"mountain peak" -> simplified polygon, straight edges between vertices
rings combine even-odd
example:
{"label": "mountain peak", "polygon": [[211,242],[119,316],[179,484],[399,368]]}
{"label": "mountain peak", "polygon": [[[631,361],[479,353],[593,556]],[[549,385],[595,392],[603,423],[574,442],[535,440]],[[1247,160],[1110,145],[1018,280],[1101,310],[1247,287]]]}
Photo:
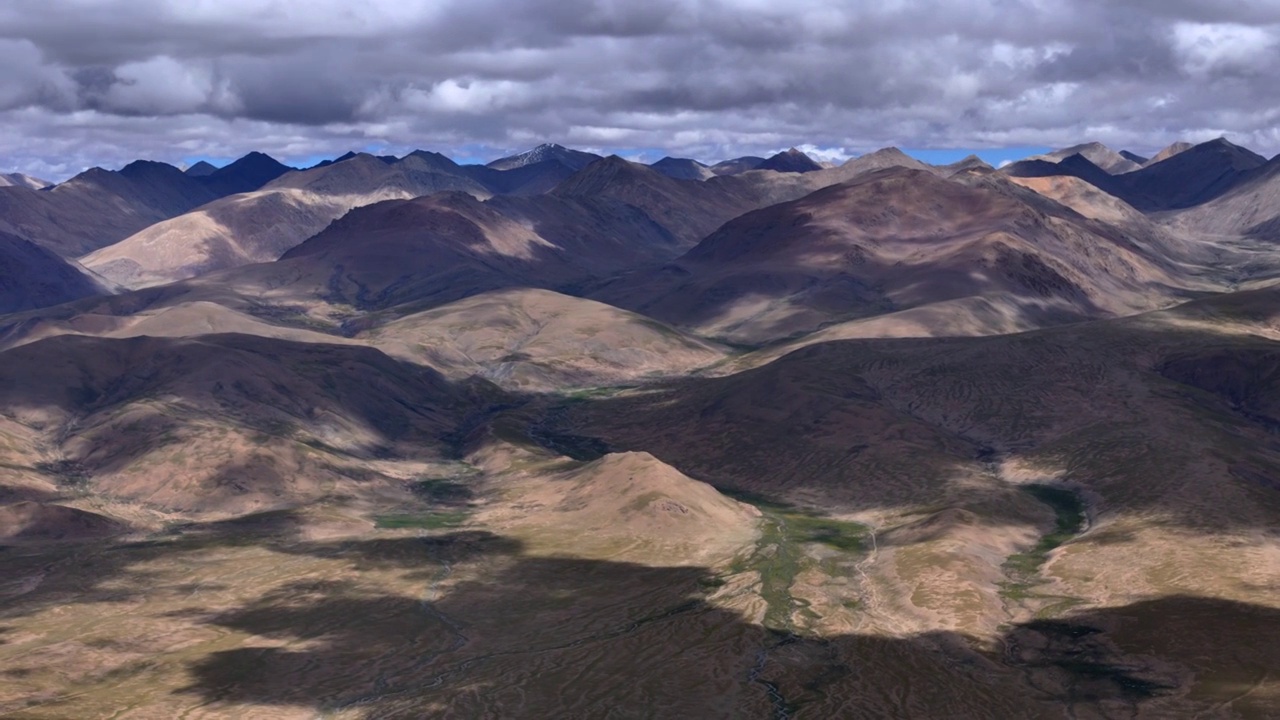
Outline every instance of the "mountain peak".
{"label": "mountain peak", "polygon": [[1148,161],[1147,165],[1153,165],[1173,157],[1194,147],[1191,143],[1183,141],[1177,141],[1160,151]]}
{"label": "mountain peak", "polygon": [[666,179],[663,175],[652,169],[626,160],[615,154],[596,160],[567,179],[554,189],[553,193],[563,196],[584,196],[598,194],[607,187],[618,183],[641,182],[654,177]]}
{"label": "mountain peak", "polygon": [[763,170],[773,170],[777,172],[787,172],[800,173],[811,172],[823,169],[820,165],[804,153],[796,148],[792,147],[767,159],[756,168]]}
{"label": "mountain peak", "polygon": [[704,164],[696,160],[667,156],[649,166],[656,171],[674,179],[691,180],[704,180],[714,176],[714,172]]}
{"label": "mountain peak", "polygon": [[268,155],[257,151],[253,151],[225,166],[201,178],[224,194],[235,194],[255,190],[294,169],[284,165]]}
{"label": "mountain peak", "polygon": [[135,160],[122,168],[119,172],[119,174],[129,178],[153,177],[173,172],[182,173],[176,167],[162,162],[147,160]]}
{"label": "mountain peak", "polygon": [[1223,137],[1219,137],[1192,147],[1183,154],[1189,157],[1202,155],[1213,154],[1227,157],[1232,167],[1240,170],[1253,168],[1266,164],[1267,159],[1248,149],[1235,144]]}
{"label": "mountain peak", "polygon": [[764,158],[756,156],[744,156],[726,160],[713,164],[710,169],[713,174],[718,175],[737,175],[758,168],[760,164],[764,162]]}
{"label": "mountain peak", "polygon": [[1150,162],[1150,158],[1142,156],[1127,150],[1122,150],[1118,152],[1122,157],[1140,165],[1144,165]]}
{"label": "mountain peak", "polygon": [[508,170],[548,161],[560,162],[574,170],[580,170],[599,159],[600,155],[571,149],[555,143],[544,143],[526,152],[498,159],[488,164],[488,167],[499,170]]}
{"label": "mountain peak", "polygon": [[411,157],[421,158],[433,163],[443,163],[454,166],[458,166],[455,160],[439,152],[416,149],[405,156],[402,160]]}
{"label": "mountain peak", "polygon": [[873,152],[863,156],[864,157],[903,158],[909,158],[910,156],[896,146],[888,146],[877,150]]}
{"label": "mountain peak", "polygon": [[216,172],[219,168],[206,161],[201,160],[186,169],[185,172],[189,177],[204,177]]}

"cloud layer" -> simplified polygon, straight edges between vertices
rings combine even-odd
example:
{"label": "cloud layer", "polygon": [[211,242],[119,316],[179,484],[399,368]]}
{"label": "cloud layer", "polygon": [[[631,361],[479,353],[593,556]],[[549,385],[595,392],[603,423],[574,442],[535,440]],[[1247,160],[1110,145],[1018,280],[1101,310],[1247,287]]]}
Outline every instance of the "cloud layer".
{"label": "cloud layer", "polygon": [[1176,139],[1200,140],[1223,135],[1268,154],[1280,151],[1280,4],[1270,0],[896,0],[832,2],[828,0],[418,0],[6,0],[0,8],[0,117],[8,130],[0,141],[0,168],[61,177],[92,164],[117,165],[133,158],[235,157],[253,148],[294,159],[367,147],[499,153],[547,141],[604,149],[654,148],[709,160],[806,143],[838,153],[894,144],[916,148],[1059,146],[1094,139],[1145,152]]}

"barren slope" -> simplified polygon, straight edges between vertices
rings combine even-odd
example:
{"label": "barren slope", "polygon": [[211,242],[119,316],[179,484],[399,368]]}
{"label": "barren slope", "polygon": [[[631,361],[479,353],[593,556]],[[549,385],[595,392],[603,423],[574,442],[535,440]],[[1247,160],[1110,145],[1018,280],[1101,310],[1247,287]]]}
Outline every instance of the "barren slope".
{"label": "barren slope", "polygon": [[466,410],[465,396],[432,370],[395,361],[373,349],[288,341],[241,335],[209,335],[193,339],[137,338],[119,340],[69,336],[51,338],[0,352],[0,405],[6,418],[39,433],[48,449],[43,456],[26,457],[24,465],[45,467],[98,495],[194,516],[236,513],[313,501],[333,491],[376,493],[396,488],[395,483],[359,487],[353,477],[381,478],[368,462],[376,457],[439,458],[445,447],[443,439]]}
{"label": "barren slope", "polygon": [[1134,161],[1098,142],[1090,142],[1055,151],[1031,158],[1057,162],[1076,154],[1080,154],[1091,162],[1110,174],[1117,175],[1134,171],[1141,168],[1142,164]]}
{"label": "barren slope", "polygon": [[1251,178],[1211,201],[1177,214],[1174,219],[1176,224],[1195,232],[1224,235],[1233,234],[1245,235],[1271,241],[1280,238],[1280,161],[1273,160],[1258,169]]}
{"label": "barren slope", "polygon": [[517,289],[486,293],[402,318],[357,336],[394,357],[425,363],[458,378],[478,374],[505,387],[540,391],[570,388],[618,385],[656,377],[677,376],[723,359],[723,349],[683,334],[656,321],[603,304],[542,290]]}
{"label": "barren slope", "polygon": [[159,162],[136,161],[115,172],[95,167],[50,189],[37,191],[21,187],[0,188],[0,229],[25,238],[67,257],[76,257],[119,241],[153,224],[178,215],[230,193],[254,189],[288,169],[263,154],[252,153],[226,167],[204,176],[191,176],[172,166]]}
{"label": "barren slope", "polygon": [[1123,200],[1140,211],[1151,212],[1189,208],[1208,202],[1225,194],[1254,177],[1267,161],[1256,153],[1232,144],[1223,138],[1197,145],[1152,163],[1139,170],[1116,176],[1111,175],[1078,154],[1057,163],[1031,160],[1013,164],[1004,170],[1006,174],[1025,177],[1036,177],[1052,175],[1074,175]]}
{"label": "barren slope", "polygon": [[0,315],[50,306],[104,293],[105,287],[82,270],[52,252],[21,238],[0,232]]}
{"label": "barren slope", "polygon": [[1034,300],[1044,312],[1064,317],[1134,312],[1164,301],[1162,287],[1173,284],[1165,267],[1114,229],[1088,220],[1060,206],[1017,194],[995,180],[976,179],[966,184],[941,179],[923,170],[889,169],[786,203],[750,213],[730,222],[681,258],[659,270],[626,277],[596,293],[593,297],[706,333],[745,342],[763,342],[813,330],[832,322],[870,316],[942,301],[1005,292]]}
{"label": "barren slope", "polygon": [[489,192],[474,181],[456,174],[432,171],[415,155],[390,165],[365,153],[321,168],[287,174],[258,191],[228,197],[144,230],[124,240],[83,258],[84,265],[120,284],[132,288],[161,284],[216,270],[274,260],[351,209],[389,199],[405,199],[446,190],[463,190],[485,198]]}

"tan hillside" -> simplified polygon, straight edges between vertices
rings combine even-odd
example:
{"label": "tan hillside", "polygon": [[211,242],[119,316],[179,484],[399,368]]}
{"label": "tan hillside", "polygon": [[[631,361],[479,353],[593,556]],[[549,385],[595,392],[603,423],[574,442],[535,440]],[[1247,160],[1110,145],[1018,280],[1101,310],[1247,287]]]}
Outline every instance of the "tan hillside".
{"label": "tan hillside", "polygon": [[1094,164],[1109,173],[1115,175],[1123,174],[1141,169],[1142,165],[1124,156],[1101,143],[1091,142],[1070,147],[1034,157],[1031,159],[1040,159],[1052,162],[1058,162],[1073,155],[1080,154]]}
{"label": "tan hillside", "polygon": [[[437,459],[446,448],[442,439],[465,410],[465,396],[430,369],[399,362],[369,348],[302,343],[243,335],[208,335],[193,339],[54,337],[0,352],[0,392],[6,417],[39,433],[57,461],[48,467],[73,468],[76,479],[102,495],[195,515],[237,513],[312,500],[348,485],[357,465],[379,455]],[[32,456],[25,465],[49,462]]]}
{"label": "tan hillside", "polygon": [[50,186],[53,184],[45,180],[21,173],[0,173],[0,187],[22,187],[34,190],[39,190]]}
{"label": "tan hillside", "polygon": [[517,289],[485,293],[424,312],[413,314],[365,332],[357,337],[394,357],[424,363],[457,377],[478,374],[506,388],[532,390],[619,385],[651,378],[680,375],[723,359],[723,349],[686,335],[651,319],[602,304],[543,290]]}
{"label": "tan hillside", "polygon": [[286,175],[255,192],[231,196],[165,222],[158,223],[126,239],[83,258],[84,265],[117,283],[133,289],[174,281],[216,270],[273,260],[321,230],[351,209],[389,199],[406,199],[445,190],[463,190],[486,198],[490,193],[475,182],[457,175],[408,169],[403,162],[391,165],[364,153],[324,167]]}
{"label": "tan hillside", "polygon": [[1050,176],[1046,177],[1011,177],[1010,181],[1035,191],[1060,203],[1089,218],[1111,223],[1126,223],[1143,222],[1144,216],[1137,210],[1120,199],[1079,178],[1071,176]]}
{"label": "tan hillside", "polygon": [[13,328],[0,341],[0,348],[8,348],[59,335],[83,335],[108,338],[153,337],[193,337],[203,335],[233,333],[303,342],[338,344],[356,344],[356,342],[337,335],[273,324],[214,302],[193,300],[127,314],[110,314],[90,311],[65,317],[38,318]]}
{"label": "tan hillside", "polygon": [[1173,157],[1194,147],[1193,143],[1183,141],[1179,141],[1171,144],[1150,158],[1146,165],[1153,165]]}
{"label": "tan hillside", "polygon": [[759,510],[726,497],[708,485],[688,477],[646,453],[611,454],[553,477],[516,482],[519,512],[499,512],[491,520],[544,551],[567,550],[615,556],[621,552],[638,556],[661,557],[663,552],[679,552],[679,563],[691,565],[722,562],[756,539]]}

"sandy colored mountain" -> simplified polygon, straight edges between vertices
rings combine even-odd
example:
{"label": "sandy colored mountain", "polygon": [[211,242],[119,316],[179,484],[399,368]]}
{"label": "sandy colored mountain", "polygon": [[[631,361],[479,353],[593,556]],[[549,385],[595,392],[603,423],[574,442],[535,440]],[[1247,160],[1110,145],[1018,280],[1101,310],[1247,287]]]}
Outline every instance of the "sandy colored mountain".
{"label": "sandy colored mountain", "polygon": [[301,342],[336,344],[357,344],[356,341],[338,335],[272,323],[207,299],[184,302],[180,301],[139,310],[104,304],[46,314],[33,313],[7,325],[0,325],[0,350],[59,335],[78,335],[107,338],[158,337],[184,338],[205,335],[234,333]]}
{"label": "sandy colored mountain", "polygon": [[935,168],[911,157],[895,147],[888,147],[848,160],[836,168],[821,173],[836,179],[841,183],[869,173],[890,168],[905,168],[931,172],[936,172]]}
{"label": "sandy colored mountain", "polygon": [[138,161],[117,172],[94,168],[50,189],[37,191],[22,187],[0,188],[0,229],[36,243],[66,257],[75,257],[120,240],[148,226],[215,199],[216,195],[195,178],[189,178],[176,168],[164,164]]}
{"label": "sandy colored mountain", "polygon": [[759,510],[726,497],[709,485],[692,479],[646,453],[622,453],[609,455],[548,477],[511,478],[508,491],[519,496],[518,510],[503,509],[489,519],[543,552],[568,551],[610,558],[622,554],[641,557],[660,557],[667,553],[678,553],[679,563],[692,565],[723,562],[757,539]]}
{"label": "sandy colored mountain", "polygon": [[968,173],[987,174],[996,171],[991,165],[975,155],[969,155],[961,160],[950,164],[937,167],[937,171],[944,177],[950,177],[964,173]]}
{"label": "sandy colored mountain", "polygon": [[1145,223],[1145,215],[1120,199],[1077,177],[1065,175],[1039,177],[1011,177],[1012,182],[1035,191],[1058,202],[1087,217],[1109,223]]}
{"label": "sandy colored mountain", "polygon": [[443,190],[462,190],[487,198],[488,192],[476,182],[456,175],[415,168],[420,162],[413,156],[391,165],[364,153],[324,167],[288,174],[255,192],[230,196],[197,210],[151,226],[126,239],[83,258],[85,266],[123,286],[137,288],[183,279],[215,270],[274,260],[353,208],[389,199],[406,199]]}
{"label": "sandy colored mountain", "polygon": [[39,190],[50,186],[54,183],[44,180],[20,173],[7,173],[5,174],[0,174],[0,187],[11,187],[15,186],[35,190]]}
{"label": "sandy colored mountain", "polygon": [[[203,276],[186,285],[155,291],[170,297],[190,293],[188,300],[205,299],[233,287],[240,296],[257,302],[294,308],[319,301],[360,311],[382,310],[405,303],[404,312],[412,312],[499,288],[538,286],[556,289],[580,287],[625,270],[668,261],[729,218],[770,201],[773,195],[803,192],[803,185],[767,182],[741,176],[702,182],[676,180],[618,157],[596,161],[546,195],[531,197],[503,196],[481,202],[464,193],[444,192],[405,201],[387,201],[353,210],[314,237],[286,252],[279,260]],[[761,177],[800,178],[821,173],[801,175],[760,172]]]}
{"label": "sandy colored mountain", "polygon": [[561,211],[531,198],[511,197],[498,207],[513,207],[513,214],[539,224],[568,225],[566,232],[580,235],[601,211],[617,217],[620,208],[645,222],[632,208],[637,208],[662,224],[663,230],[691,242],[731,217],[759,203],[755,198],[742,198],[742,190],[691,190],[650,170],[619,159],[601,160],[566,179],[540,162],[506,169],[458,166],[442,156],[418,152],[390,163],[364,154],[302,172],[288,174],[256,192],[229,197],[157,225],[83,259],[87,267],[117,283],[132,288],[146,287],[249,264],[273,261],[352,209],[391,199],[406,199],[448,191],[462,191],[484,200],[497,191],[522,196],[548,179],[557,181],[555,195],[571,203],[615,206],[589,208],[584,217],[563,218]]}
{"label": "sandy colored mountain", "polygon": [[1146,164],[1151,165],[1164,161],[1194,147],[1193,143],[1178,140],[1155,154]]}
{"label": "sandy colored mountain", "polygon": [[617,385],[679,375],[716,363],[724,357],[723,348],[683,334],[656,321],[603,304],[543,290],[515,289],[481,294],[421,313],[412,314],[360,334],[357,339],[374,345],[389,355],[438,368],[455,377],[480,375],[506,388],[537,391]]}
{"label": "sandy colored mountain", "polygon": [[1101,143],[1091,142],[1058,150],[1042,155],[1035,156],[1030,159],[1037,159],[1058,162],[1073,155],[1079,154],[1108,173],[1115,175],[1123,174],[1141,169],[1142,165]]}
{"label": "sandy colored mountain", "polygon": [[1001,174],[1014,179],[1027,179],[1051,177],[1074,177],[1116,197],[1128,197],[1129,193],[1122,179],[1114,177],[1082,155],[1077,154],[1055,161],[1040,159],[1029,159],[1010,164],[1000,170]]}

